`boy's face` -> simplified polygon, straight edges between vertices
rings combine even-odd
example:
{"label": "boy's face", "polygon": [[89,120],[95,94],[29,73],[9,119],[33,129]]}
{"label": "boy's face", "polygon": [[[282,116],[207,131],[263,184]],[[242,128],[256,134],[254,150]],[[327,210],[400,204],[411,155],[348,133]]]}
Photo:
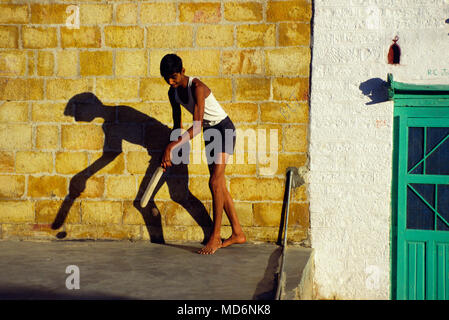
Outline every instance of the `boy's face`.
{"label": "boy's face", "polygon": [[171,87],[176,88],[181,84],[183,77],[184,73],[184,69],[181,73],[176,72],[169,76],[165,78],[165,80]]}

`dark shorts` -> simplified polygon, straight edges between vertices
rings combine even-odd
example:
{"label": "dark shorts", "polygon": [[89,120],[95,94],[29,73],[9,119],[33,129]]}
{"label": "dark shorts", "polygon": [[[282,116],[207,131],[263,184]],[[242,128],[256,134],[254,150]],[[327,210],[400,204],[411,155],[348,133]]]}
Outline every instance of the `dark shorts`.
{"label": "dark shorts", "polygon": [[233,123],[229,117],[227,117],[215,125],[208,127],[203,127],[203,137],[205,141],[205,149],[207,158],[209,164],[213,162],[217,153],[226,153],[230,155],[234,154],[234,150],[236,142],[236,132],[235,127]]}

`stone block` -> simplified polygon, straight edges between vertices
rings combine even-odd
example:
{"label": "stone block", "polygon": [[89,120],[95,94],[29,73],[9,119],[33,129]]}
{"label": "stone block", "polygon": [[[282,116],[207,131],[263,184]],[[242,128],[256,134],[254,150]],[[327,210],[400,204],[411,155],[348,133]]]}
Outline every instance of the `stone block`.
{"label": "stone block", "polygon": [[[240,224],[243,227],[252,226],[253,224],[253,215],[254,217],[253,210],[253,204],[248,202],[234,202],[234,204]],[[231,225],[230,224],[229,220],[225,213],[224,212],[223,217],[222,225],[227,226]]]}
{"label": "stone block", "polygon": [[309,78],[275,78],[272,83],[273,89],[273,100],[289,101],[298,104],[298,101],[308,101],[309,97]]}
{"label": "stone block", "polygon": [[255,101],[268,100],[270,97],[271,83],[270,79],[262,78],[253,78],[249,79],[244,78],[238,79],[236,81],[237,86],[236,91],[236,101]]}
{"label": "stone block", "polygon": [[284,194],[284,187],[285,183],[284,179],[272,178],[255,178],[237,177],[235,178],[231,178],[230,187],[230,191],[232,196],[234,200],[257,201],[267,201],[271,200],[276,201],[282,201]]}
{"label": "stone block", "polygon": [[273,203],[262,202],[253,204],[254,208],[254,226],[263,227],[277,227],[281,224],[282,209],[283,203]]}
{"label": "stone block", "polygon": [[[134,122],[138,123],[148,121],[152,118],[164,124],[172,122],[171,106],[168,100],[168,94],[167,96],[167,102],[163,102],[155,103],[147,102],[127,103],[127,107],[128,106],[138,112],[135,113],[128,112],[128,109],[123,110],[119,109],[118,114],[118,119],[119,123]],[[142,147],[138,146],[138,150],[141,150]]]}
{"label": "stone block", "polygon": [[92,79],[85,78],[81,79],[48,79],[46,83],[46,93],[47,99],[52,100],[64,100],[66,102],[75,95],[84,92],[92,92],[93,88],[93,83]]}
{"label": "stone block", "polygon": [[[34,207],[33,202],[24,200],[23,201],[0,200],[0,223],[20,223],[20,224],[34,221]],[[5,232],[5,230],[3,227],[2,231]]]}
{"label": "stone block", "polygon": [[32,145],[32,128],[30,125],[20,124],[0,124],[0,150],[10,150],[31,149]]}
{"label": "stone block", "polygon": [[144,24],[172,23],[176,22],[176,3],[169,3],[171,2],[165,3],[156,3],[142,3],[140,10],[140,22]]}
{"label": "stone block", "polygon": [[[73,117],[64,115],[64,111],[66,107],[66,103],[39,102],[34,102],[36,103],[32,103],[32,121],[35,122],[58,122],[56,123],[63,122],[72,122],[74,121]],[[51,89],[56,91],[55,87]],[[53,83],[52,86],[55,86]]]}
{"label": "stone block", "polygon": [[83,25],[93,25],[108,24],[112,22],[113,13],[113,9],[112,4],[80,4],[80,23]]}
{"label": "stone block", "polygon": [[5,101],[0,106],[0,122],[6,122],[10,123],[15,122],[28,122],[28,102]]}
{"label": "stone block", "polygon": [[105,177],[103,176],[94,176],[89,178],[86,182],[86,187],[82,193],[81,192],[80,198],[103,198],[104,193],[105,189]]}
{"label": "stone block", "polygon": [[139,50],[137,51],[117,51],[115,61],[116,65],[115,70],[115,76],[146,76],[147,72],[148,64],[148,56],[147,51],[143,50]]}
{"label": "stone block", "polygon": [[3,239],[7,240],[11,239],[12,240],[54,240],[56,235],[60,231],[51,229],[51,224],[22,223],[18,224],[13,223],[11,224],[2,224],[2,235]]}
{"label": "stone block", "polygon": [[159,206],[159,210],[165,218],[166,224],[176,226],[198,226],[194,219],[187,210],[177,203],[170,201],[165,201]]}
{"label": "stone block", "polygon": [[[226,168],[226,175],[232,176],[235,175],[248,175],[255,176],[257,172],[257,165],[256,163],[252,164],[245,161],[245,163],[235,163],[238,161],[233,159],[233,161],[229,160],[228,164]],[[243,155],[247,160],[247,155]]]}
{"label": "stone block", "polygon": [[[35,201],[36,223],[43,224],[52,224],[55,220],[62,205],[63,205],[63,201],[53,200],[43,200],[39,201]],[[69,224],[80,223],[80,201],[75,201],[72,205],[65,219],[64,223]]]}
{"label": "stone block", "polygon": [[107,47],[118,48],[143,48],[144,44],[144,29],[136,26],[107,26],[104,28],[105,40],[105,44]]}
{"label": "stone block", "polygon": [[10,173],[14,172],[15,163],[14,156],[14,152],[0,151],[0,172],[3,173]]}
{"label": "stone block", "polygon": [[310,39],[311,27],[309,23],[297,23],[291,22],[293,23],[279,23],[279,46],[300,46],[298,45],[309,46],[310,44]]}
{"label": "stone block", "polygon": [[96,91],[98,98],[102,101],[120,101],[137,99],[138,97],[139,80],[135,79],[126,78],[104,79],[101,78],[96,80]]}
{"label": "stone block", "polygon": [[179,25],[181,26],[153,26],[147,27],[147,47],[152,48],[170,48],[174,49],[183,48],[193,48],[193,26]]}
{"label": "stone block", "polygon": [[221,8],[220,3],[206,3],[208,2],[200,3],[185,3],[179,3],[179,18],[180,22],[195,23],[216,23],[220,22],[222,18],[221,13]]}
{"label": "stone block", "polygon": [[79,53],[80,65],[80,72],[81,76],[88,76],[109,75],[113,75],[113,56],[112,51],[82,51]]}
{"label": "stone block", "polygon": [[68,5],[62,4],[54,4],[56,3],[48,4],[40,4],[36,3],[30,5],[31,11],[31,23],[36,24],[64,24],[69,16],[69,13],[66,12]]}
{"label": "stone block", "polygon": [[208,86],[217,100],[218,101],[228,101],[232,100],[232,79],[224,78],[208,78],[203,80],[200,78],[201,81],[207,86]]}
{"label": "stone block", "polygon": [[54,150],[59,149],[59,130],[58,126],[54,125],[39,125],[36,129],[36,148],[46,150]]}
{"label": "stone block", "polygon": [[62,174],[74,174],[78,173],[86,168],[88,164],[88,157],[86,152],[58,152],[56,155],[56,163],[55,161],[56,172]]}
{"label": "stone block", "polygon": [[52,153],[48,152],[20,151],[16,153],[16,172],[21,173],[45,173],[43,172],[49,173],[53,172],[53,157]]}
{"label": "stone block", "polygon": [[81,213],[82,211],[81,219],[83,224],[90,225],[100,225],[117,224],[121,224],[122,220],[122,203],[119,201],[81,201]]}
{"label": "stone block", "polygon": [[272,22],[291,21],[300,22],[309,22],[311,18],[312,14],[312,7],[310,1],[304,0],[297,0],[293,1],[268,1],[267,8],[266,16],[268,21]]}
{"label": "stone block", "polygon": [[157,78],[145,78],[141,79],[140,84],[140,92],[139,97],[144,101],[168,101],[168,94],[169,86],[162,77]]}
{"label": "stone block", "polygon": [[304,228],[305,231],[307,231],[310,225],[309,216],[309,204],[307,203],[291,203],[291,205],[289,211],[289,226],[296,226]]}
{"label": "stone block", "polygon": [[80,26],[80,29],[73,29],[65,27],[60,27],[61,39],[61,48],[101,48],[101,33],[100,28],[96,26],[92,27]]}
{"label": "stone block", "polygon": [[124,201],[123,204],[123,224],[128,225],[145,225],[145,221],[143,218],[142,214],[138,209],[134,207],[133,201]]}
{"label": "stone block", "polygon": [[9,199],[19,198],[23,196],[25,191],[25,176],[21,175],[0,175],[0,198],[11,198]]}
{"label": "stone block", "polygon": [[136,187],[136,178],[132,175],[128,176],[109,176],[106,181],[106,197],[110,199],[126,199],[130,200],[135,198],[137,190]]}
{"label": "stone block", "polygon": [[151,158],[148,154],[147,152],[131,151],[126,154],[127,171],[132,174],[141,174],[145,173],[149,165],[149,161]]}
{"label": "stone block", "polygon": [[37,59],[37,52],[32,50],[30,50],[26,52],[28,61],[27,62],[28,70],[27,75],[30,76],[35,76],[36,74],[36,64],[35,60]]}
{"label": "stone block", "polygon": [[310,56],[310,48],[306,47],[296,47],[292,48],[288,48],[272,49],[265,51],[265,69],[267,75],[282,76],[298,76],[300,75],[305,76],[309,76]]}
{"label": "stone block", "polygon": [[192,194],[201,201],[208,200],[212,200],[212,197],[211,192],[209,186],[209,177],[205,176],[207,177],[195,176],[197,177],[190,177],[189,180],[189,189]]}
{"label": "stone block", "polygon": [[0,78],[0,100],[41,100],[43,97],[43,80],[39,79],[25,79],[15,78],[17,79],[9,78]]}
{"label": "stone block", "polygon": [[234,25],[204,25],[198,27],[196,35],[196,46],[201,47],[229,47],[233,46],[234,40]]}
{"label": "stone block", "polygon": [[23,47],[29,49],[55,48],[58,46],[57,28],[53,27],[40,27],[22,26],[22,37]]}
{"label": "stone block", "polygon": [[3,48],[18,48],[19,46],[18,42],[19,36],[18,26],[0,26],[0,47]]}
{"label": "stone block", "polygon": [[29,22],[30,15],[27,4],[0,4],[0,24],[25,24]]}
{"label": "stone block", "polygon": [[286,152],[307,152],[308,148],[308,134],[307,125],[290,125],[285,127],[283,131],[283,150]]}
{"label": "stone block", "polygon": [[248,227],[243,230],[246,232],[247,238],[251,239],[253,241],[274,242],[278,240],[279,227]]}
{"label": "stone block", "polygon": [[137,24],[138,11],[138,7],[137,3],[124,3],[120,4],[116,4],[116,21],[117,23],[128,24]]}
{"label": "stone block", "polygon": [[103,224],[91,224],[87,225],[83,224],[74,224],[72,225],[68,225],[66,229],[68,234],[67,239],[81,239],[104,240],[129,240],[133,241],[137,240],[141,240],[141,233],[140,226],[126,225],[119,225],[111,224],[113,225]]}
{"label": "stone block", "polygon": [[56,74],[59,77],[74,77],[78,76],[78,52],[74,50],[62,50],[56,52],[57,69]]}
{"label": "stone block", "polygon": [[30,176],[28,183],[28,190],[27,195],[33,198],[42,198],[55,197],[62,198],[67,195],[67,178],[60,176]]}
{"label": "stone block", "polygon": [[0,51],[0,76],[23,76],[26,74],[27,64],[27,53],[23,51],[14,50],[10,51],[9,50],[5,51]]}
{"label": "stone block", "polygon": [[257,50],[229,50],[223,51],[222,58],[222,74],[263,74],[263,55],[261,51]]}
{"label": "stone block", "polygon": [[92,125],[89,124],[85,125],[62,125],[61,129],[62,134],[61,139],[63,149],[72,150],[98,150],[102,149],[104,142],[104,135],[101,126],[97,125]]}
{"label": "stone block", "polygon": [[39,51],[38,53],[37,68],[37,74],[40,76],[51,76],[54,74],[55,64],[55,60],[53,52],[47,51]]}
{"label": "stone block", "polygon": [[222,105],[229,116],[231,120],[235,123],[244,122],[256,122],[258,119],[258,105],[255,103],[226,103]]}
{"label": "stone block", "polygon": [[273,24],[252,24],[250,25],[241,25],[237,27],[237,47],[271,47],[276,45],[276,26]]}
{"label": "stone block", "polygon": [[287,123],[308,123],[308,103],[290,102],[278,103],[270,102],[260,104],[261,116],[261,122]]}
{"label": "stone block", "polygon": [[225,20],[234,22],[245,21],[251,21],[253,22],[262,21],[263,17],[263,8],[262,3],[256,2],[226,2],[224,5],[224,14]]}

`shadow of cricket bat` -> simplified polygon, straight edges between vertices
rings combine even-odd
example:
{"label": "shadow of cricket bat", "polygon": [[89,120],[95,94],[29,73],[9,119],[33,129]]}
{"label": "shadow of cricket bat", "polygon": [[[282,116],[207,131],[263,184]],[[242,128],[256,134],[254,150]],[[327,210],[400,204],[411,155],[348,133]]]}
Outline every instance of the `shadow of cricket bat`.
{"label": "shadow of cricket bat", "polygon": [[164,172],[162,167],[160,165],[153,174],[151,179],[142,197],[140,203],[140,205],[143,209],[147,205],[158,183]]}

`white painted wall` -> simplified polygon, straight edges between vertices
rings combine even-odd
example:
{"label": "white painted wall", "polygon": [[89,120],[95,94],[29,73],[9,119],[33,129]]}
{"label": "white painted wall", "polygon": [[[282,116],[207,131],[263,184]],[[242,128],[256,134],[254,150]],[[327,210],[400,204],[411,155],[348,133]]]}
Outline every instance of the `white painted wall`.
{"label": "white painted wall", "polygon": [[[315,281],[318,298],[357,299],[390,299],[390,198],[392,155],[392,133],[393,103],[388,102],[366,105],[372,100],[359,89],[361,84],[371,79],[375,84],[387,79],[387,73],[393,73],[396,81],[410,83],[449,84],[449,22],[449,0],[315,0],[311,97],[310,162],[309,186],[312,246],[315,250]],[[397,34],[402,53],[400,66],[387,65],[387,56],[392,40]]]}

